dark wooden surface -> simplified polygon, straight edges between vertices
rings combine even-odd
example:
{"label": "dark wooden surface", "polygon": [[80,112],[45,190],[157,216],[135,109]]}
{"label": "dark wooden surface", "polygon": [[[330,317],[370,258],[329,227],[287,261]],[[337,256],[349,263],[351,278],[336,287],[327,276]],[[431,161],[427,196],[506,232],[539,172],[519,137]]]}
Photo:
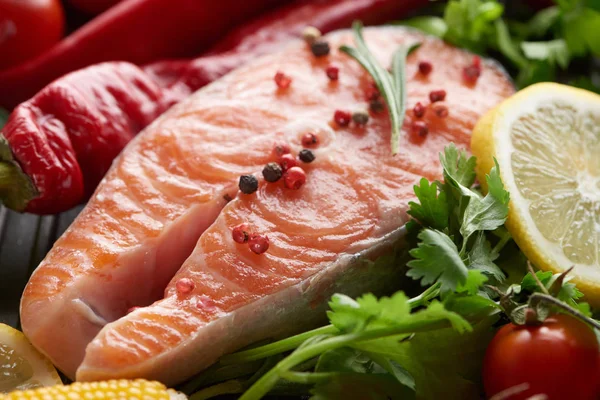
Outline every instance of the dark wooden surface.
{"label": "dark wooden surface", "polygon": [[47,216],[41,217],[29,214],[19,214],[1,207],[0,212],[0,323],[4,323],[18,328],[19,319],[18,312],[21,294],[30,275],[40,262],[51,247],[54,242],[66,229],[82,208],[78,207],[68,212],[55,216]]}

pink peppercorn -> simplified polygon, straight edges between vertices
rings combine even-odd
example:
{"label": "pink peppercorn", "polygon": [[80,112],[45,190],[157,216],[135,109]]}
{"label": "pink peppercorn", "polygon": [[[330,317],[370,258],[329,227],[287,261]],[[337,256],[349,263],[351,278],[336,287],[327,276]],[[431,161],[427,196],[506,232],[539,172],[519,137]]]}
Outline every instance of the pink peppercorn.
{"label": "pink peppercorn", "polygon": [[422,121],[413,121],[411,125],[410,133],[410,137],[411,141],[415,142],[419,142],[423,141],[428,134],[428,126]]}
{"label": "pink peppercorn", "polygon": [[187,278],[180,278],[176,283],[176,289],[178,293],[179,294],[183,295],[191,293],[195,287],[194,283],[191,279]]}
{"label": "pink peppercorn", "polygon": [[348,126],[352,118],[352,114],[349,112],[340,110],[336,110],[334,114],[334,120],[338,125],[343,127]]}
{"label": "pink peppercorn", "polygon": [[256,254],[263,254],[268,250],[270,242],[268,236],[264,235],[256,234],[252,234],[250,237],[248,242],[250,250]]}
{"label": "pink peppercorn", "polygon": [[433,66],[430,62],[426,61],[421,61],[420,63],[419,61],[418,68],[420,73],[425,76],[429,75],[432,71],[433,70]]}
{"label": "pink peppercorn", "polygon": [[297,160],[293,155],[288,153],[283,155],[279,158],[279,163],[281,167],[284,172],[291,168],[292,168],[298,165],[298,161]]}
{"label": "pink peppercorn", "polygon": [[416,118],[421,118],[425,115],[426,109],[422,104],[421,102],[417,102],[413,109],[413,113]]}
{"label": "pink peppercorn", "polygon": [[288,89],[292,82],[292,80],[290,77],[279,71],[275,74],[274,79],[275,82],[278,88],[283,89]]}
{"label": "pink peppercorn", "polygon": [[249,235],[249,228],[247,224],[245,222],[234,227],[232,231],[232,236],[233,240],[237,243],[245,243],[248,241]]}
{"label": "pink peppercorn", "polygon": [[429,97],[429,98],[432,104],[433,103],[440,101],[444,101],[446,97],[446,91],[444,90],[435,90],[430,92]]}
{"label": "pink peppercorn", "polygon": [[333,65],[329,65],[326,69],[326,74],[329,79],[333,81],[337,81],[339,78],[339,69],[338,67]]}
{"label": "pink peppercorn", "polygon": [[292,167],[285,173],[283,177],[286,188],[296,190],[300,188],[306,181],[306,173],[302,168],[298,167]]}
{"label": "pink peppercorn", "polygon": [[318,138],[316,134],[311,132],[304,134],[302,138],[302,143],[303,147],[309,147],[314,146],[318,144]]}
{"label": "pink peppercorn", "polygon": [[446,118],[449,114],[448,108],[444,105],[442,104],[436,104],[435,106],[434,104],[433,110],[437,117],[442,118]]}

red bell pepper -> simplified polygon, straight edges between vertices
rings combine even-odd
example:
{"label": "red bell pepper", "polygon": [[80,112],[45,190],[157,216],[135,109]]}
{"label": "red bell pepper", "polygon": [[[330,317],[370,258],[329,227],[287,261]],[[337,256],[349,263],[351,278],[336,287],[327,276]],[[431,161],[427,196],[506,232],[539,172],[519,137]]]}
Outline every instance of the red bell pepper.
{"label": "red bell pepper", "polygon": [[356,18],[369,23],[378,23],[397,18],[419,6],[426,4],[428,0],[304,0],[270,13],[238,29],[216,46],[209,55],[190,61],[167,61],[149,65],[144,71],[128,63],[107,63],[74,72],[52,83],[30,100],[18,106],[11,115],[2,132],[5,140],[0,143],[0,197],[6,205],[14,209],[42,214],[50,214],[66,210],[84,200],[91,192],[108,169],[113,159],[132,137],[172,104],[179,101],[193,91],[257,56],[276,50],[298,35],[305,25],[313,25],[325,32],[347,26]]}
{"label": "red bell pepper", "polygon": [[71,71],[100,62],[113,60],[128,61],[139,65],[166,58],[177,57],[195,56],[232,28],[244,20],[256,15],[275,4],[281,4],[282,0],[125,0],[86,24],[43,54],[16,67],[0,71],[0,106],[10,109],[21,102],[25,101],[53,80]]}

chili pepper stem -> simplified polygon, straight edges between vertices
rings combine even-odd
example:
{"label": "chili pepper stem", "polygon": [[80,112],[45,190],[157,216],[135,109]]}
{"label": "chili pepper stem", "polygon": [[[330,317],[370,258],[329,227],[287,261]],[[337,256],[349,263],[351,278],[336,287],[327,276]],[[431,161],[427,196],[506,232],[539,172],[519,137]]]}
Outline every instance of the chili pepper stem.
{"label": "chili pepper stem", "polygon": [[[0,199],[3,204],[12,209],[19,211],[23,211],[30,200],[37,196],[38,193],[29,177],[25,174],[15,162],[9,159],[7,162],[5,155],[6,151],[10,151],[4,139],[0,139],[0,159],[5,159],[0,162]],[[8,157],[12,158],[12,154]]]}

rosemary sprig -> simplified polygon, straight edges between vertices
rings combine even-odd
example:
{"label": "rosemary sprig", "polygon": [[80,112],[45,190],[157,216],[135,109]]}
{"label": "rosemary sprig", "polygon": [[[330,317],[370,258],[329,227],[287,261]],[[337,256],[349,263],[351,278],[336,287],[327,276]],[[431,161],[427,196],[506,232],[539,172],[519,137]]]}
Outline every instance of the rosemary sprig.
{"label": "rosemary sprig", "polygon": [[367,46],[362,33],[363,26],[361,22],[357,21],[353,23],[354,39],[357,48],[346,46],[341,46],[340,50],[359,62],[363,67],[372,77],[388,107],[388,111],[390,119],[392,130],[391,142],[392,154],[397,154],[399,150],[399,141],[400,131],[405,117],[406,107],[406,68],[405,70],[406,59],[409,54],[420,46],[420,43],[408,47],[402,46],[393,54],[392,70],[390,74],[377,60]]}

